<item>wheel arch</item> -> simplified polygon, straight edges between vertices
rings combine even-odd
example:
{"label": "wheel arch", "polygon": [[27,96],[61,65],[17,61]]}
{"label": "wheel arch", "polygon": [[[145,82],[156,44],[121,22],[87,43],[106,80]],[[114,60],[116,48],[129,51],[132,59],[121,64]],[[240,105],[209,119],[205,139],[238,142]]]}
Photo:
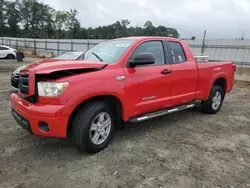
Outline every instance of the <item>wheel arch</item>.
{"label": "wheel arch", "polygon": [[214,79],[214,84],[213,82],[212,86],[217,85],[221,87],[222,87],[223,90],[226,94],[227,85],[227,81],[225,77],[221,77],[217,78],[215,81]]}
{"label": "wheel arch", "polygon": [[227,90],[227,83],[228,85],[227,78],[225,75],[216,75],[212,80],[210,84],[209,90],[208,90],[206,94],[206,98],[207,100],[209,96],[213,86],[216,85],[221,86],[225,94]]}
{"label": "wheel arch", "polygon": [[109,104],[111,110],[114,115],[116,128],[122,128],[123,126],[123,119],[122,119],[124,112],[124,108],[121,101],[117,96],[109,94],[104,94],[106,95],[100,95],[92,96],[84,100],[83,100],[77,105],[76,106],[71,113],[68,120],[67,131],[67,136],[71,134],[72,124],[73,120],[75,117],[80,108],[81,108],[85,105],[93,101],[104,101],[108,103],[106,104]]}

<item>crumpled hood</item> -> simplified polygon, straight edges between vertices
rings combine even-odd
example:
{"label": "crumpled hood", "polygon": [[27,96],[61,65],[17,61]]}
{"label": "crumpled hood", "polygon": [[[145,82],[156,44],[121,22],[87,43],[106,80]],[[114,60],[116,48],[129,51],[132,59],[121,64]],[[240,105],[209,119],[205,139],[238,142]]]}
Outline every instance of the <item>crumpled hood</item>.
{"label": "crumpled hood", "polygon": [[43,64],[46,64],[59,61],[63,61],[64,60],[50,59],[42,59],[38,61],[36,61],[26,66],[24,70],[28,70],[36,67]]}
{"label": "crumpled hood", "polygon": [[28,70],[32,69],[32,68],[37,66],[37,65],[45,63],[49,63],[54,62],[59,60],[53,59],[41,59],[41,60],[33,62],[33,63],[27,65],[23,65],[19,67],[12,73],[17,74],[23,69],[24,70]]}
{"label": "crumpled hood", "polygon": [[47,74],[58,71],[65,70],[83,69],[86,68],[101,68],[105,66],[107,64],[103,62],[89,61],[71,60],[59,60],[51,59],[47,59],[45,60],[41,60],[37,62],[35,62],[27,66],[23,69],[20,71],[28,71],[32,69],[35,73],[42,74]]}

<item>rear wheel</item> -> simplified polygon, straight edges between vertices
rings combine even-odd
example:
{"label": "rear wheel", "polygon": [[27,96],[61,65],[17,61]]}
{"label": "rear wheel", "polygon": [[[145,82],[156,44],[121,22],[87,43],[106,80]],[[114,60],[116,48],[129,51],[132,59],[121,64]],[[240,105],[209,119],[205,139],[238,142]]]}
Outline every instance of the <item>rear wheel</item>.
{"label": "rear wheel", "polygon": [[225,94],[221,86],[214,85],[210,93],[208,100],[204,101],[201,102],[201,107],[203,112],[210,114],[216,114],[220,109],[222,105],[224,98]]}
{"label": "rear wheel", "polygon": [[112,138],[114,131],[114,120],[113,115],[108,105],[104,102],[98,101],[93,102],[89,103],[82,107],[78,112],[73,122],[72,127],[73,135],[72,140],[77,149],[81,151],[85,151],[89,153],[95,153],[100,151],[104,149],[108,145]]}
{"label": "rear wheel", "polygon": [[15,56],[12,54],[8,54],[7,57],[7,59],[15,59]]}

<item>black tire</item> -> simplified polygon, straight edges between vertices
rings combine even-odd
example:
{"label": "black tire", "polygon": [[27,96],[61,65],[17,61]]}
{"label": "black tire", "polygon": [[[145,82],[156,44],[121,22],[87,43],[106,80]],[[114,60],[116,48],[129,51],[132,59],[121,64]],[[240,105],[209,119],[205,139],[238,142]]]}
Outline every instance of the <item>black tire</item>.
{"label": "black tire", "polygon": [[[220,109],[222,105],[225,95],[224,90],[222,89],[223,88],[217,85],[214,85],[211,90],[208,100],[204,101],[201,102],[201,108],[203,112],[210,114],[216,114]],[[221,101],[219,106],[215,109],[212,107],[213,103],[213,98],[217,92],[220,92],[221,96]]]}
{"label": "black tire", "polygon": [[15,56],[13,54],[9,54],[5,57],[8,59],[15,59]]}
{"label": "black tire", "polygon": [[[108,104],[104,102],[100,101],[92,101],[94,102],[90,102],[81,108],[80,108],[73,121],[72,128],[72,141],[76,148],[80,151],[91,153],[96,153],[102,150],[107,147],[111,140],[113,136],[114,132],[114,117],[110,108]],[[90,130],[92,122],[99,113],[104,112],[108,113],[111,119],[111,128],[110,132],[108,136],[104,142],[98,145],[94,144],[91,139],[90,134]]]}

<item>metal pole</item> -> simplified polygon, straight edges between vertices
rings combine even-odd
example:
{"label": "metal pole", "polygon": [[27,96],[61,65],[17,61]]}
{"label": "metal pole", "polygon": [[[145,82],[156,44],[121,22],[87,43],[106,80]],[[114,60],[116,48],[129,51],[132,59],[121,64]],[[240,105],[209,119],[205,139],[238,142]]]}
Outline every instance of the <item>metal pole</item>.
{"label": "metal pole", "polygon": [[16,47],[17,51],[19,47],[18,44],[18,39],[16,39]]}
{"label": "metal pole", "polygon": [[4,45],[4,40],[2,36],[2,45]]}
{"label": "metal pole", "polygon": [[87,50],[89,50],[89,32],[88,30],[88,35],[87,46]]}
{"label": "metal pole", "polygon": [[25,38],[25,51],[27,48],[27,43]]}
{"label": "metal pole", "polygon": [[36,54],[36,40],[34,38],[34,54]]}
{"label": "metal pole", "polygon": [[73,51],[73,39],[71,39],[71,51]]}
{"label": "metal pole", "polygon": [[244,64],[245,57],[247,52],[250,48],[249,49],[247,48],[244,49],[244,54],[242,60],[242,67]]}
{"label": "metal pole", "polygon": [[47,40],[45,38],[45,50],[47,53]]}
{"label": "metal pole", "polygon": [[205,43],[206,35],[206,31],[205,29],[204,34],[202,46],[202,50],[201,51],[202,55],[203,55],[205,47]]}
{"label": "metal pole", "polygon": [[59,55],[59,54],[60,48],[59,50],[60,44],[58,39],[57,44],[57,55]]}

